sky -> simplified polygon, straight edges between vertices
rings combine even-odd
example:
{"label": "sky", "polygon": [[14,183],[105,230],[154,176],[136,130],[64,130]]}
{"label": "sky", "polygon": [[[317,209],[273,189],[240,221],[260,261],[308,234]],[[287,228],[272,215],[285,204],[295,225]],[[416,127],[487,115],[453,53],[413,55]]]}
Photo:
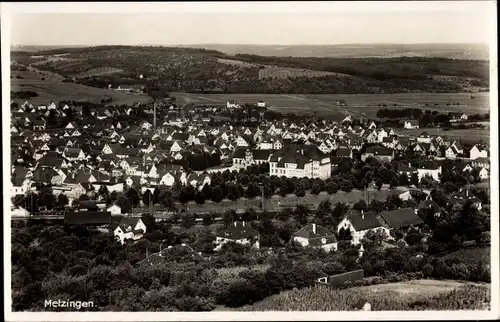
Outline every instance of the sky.
{"label": "sky", "polygon": [[108,7],[87,3],[86,7],[53,5],[25,6],[15,6],[9,9],[11,45],[139,45],[144,44],[165,45],[220,44],[301,45],[383,43],[488,43],[491,38],[492,21],[488,2],[447,1],[443,2],[409,3],[352,3],[334,4],[317,3],[317,6],[301,3],[266,5],[255,3],[230,5],[194,3],[183,7],[160,4],[125,5]]}

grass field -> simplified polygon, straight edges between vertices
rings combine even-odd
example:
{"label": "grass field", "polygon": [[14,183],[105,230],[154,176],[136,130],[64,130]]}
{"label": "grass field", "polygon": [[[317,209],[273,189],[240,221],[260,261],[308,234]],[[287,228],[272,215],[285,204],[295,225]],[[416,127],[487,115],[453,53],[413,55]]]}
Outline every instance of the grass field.
{"label": "grass field", "polygon": [[266,67],[266,68],[259,70],[259,79],[274,78],[279,79],[283,79],[297,77],[320,77],[330,75],[334,75],[337,73],[320,71],[301,69],[296,68],[274,67]]}
{"label": "grass field", "polygon": [[[365,116],[375,118],[378,110],[385,108],[417,108],[435,110],[442,112],[463,112],[469,115],[476,113],[488,113],[490,108],[489,93],[475,93],[472,100],[469,93],[414,93],[392,94],[307,94],[300,95],[294,94],[206,94],[172,93],[180,103],[201,103],[212,104],[217,103],[224,104],[229,100],[234,100],[241,104],[255,104],[260,100],[264,100],[271,110],[282,112],[326,116],[341,119],[347,114],[357,117]],[[336,106],[332,103],[337,100],[345,100],[348,106]],[[457,102],[460,105],[452,105]]]}
{"label": "grass field", "polygon": [[474,143],[482,140],[489,143],[490,135],[490,131],[488,128],[484,129],[460,129],[444,131],[443,129],[435,128],[409,129],[400,129],[395,129],[396,133],[403,136],[418,135],[425,131],[431,136],[438,135],[446,139],[451,140],[459,139],[463,142],[470,142]]}
{"label": "grass field", "polygon": [[[28,90],[37,92],[39,96],[35,97],[30,100],[33,104],[47,104],[51,101],[57,102],[65,100],[100,102],[104,98],[113,98],[112,104],[132,104],[138,102],[146,102],[150,100],[148,96],[144,95],[128,93],[123,93],[79,84],[67,83],[63,83],[60,75],[44,72],[40,75],[38,71],[19,72],[13,72],[11,82],[11,91],[26,91]],[[16,75],[20,75],[24,79],[15,79]],[[40,80],[43,76],[45,80]]]}
{"label": "grass field", "polygon": [[[364,192],[356,189],[348,193],[339,190],[336,194],[329,195],[325,192],[315,195],[308,193],[303,197],[298,198],[295,194],[290,194],[284,197],[276,195],[264,200],[264,207],[266,211],[276,211],[287,208],[294,208],[298,205],[304,205],[311,209],[315,209],[319,205],[321,201],[328,200],[334,205],[340,202],[353,204],[364,198]],[[262,209],[262,202],[260,196],[253,199],[241,198],[235,201],[225,199],[218,203],[208,201],[203,204],[198,204],[194,202],[190,202],[185,205],[176,202],[177,209],[184,209],[189,213],[205,213],[209,212],[222,213],[228,210],[240,211],[250,209],[258,210]],[[379,191],[371,190],[367,197],[370,202],[374,199],[381,201],[385,201],[390,194],[390,190],[383,189]]]}
{"label": "grass field", "polygon": [[[372,311],[393,310],[431,310],[488,309],[490,298],[490,286],[486,284],[479,284],[454,281],[422,280],[358,287],[342,290],[333,289],[326,286],[316,286],[299,290],[286,291],[268,298],[252,305],[248,305],[238,309],[240,311],[346,311],[358,310],[366,302],[370,303]],[[220,308],[220,310],[227,310],[227,308]]]}

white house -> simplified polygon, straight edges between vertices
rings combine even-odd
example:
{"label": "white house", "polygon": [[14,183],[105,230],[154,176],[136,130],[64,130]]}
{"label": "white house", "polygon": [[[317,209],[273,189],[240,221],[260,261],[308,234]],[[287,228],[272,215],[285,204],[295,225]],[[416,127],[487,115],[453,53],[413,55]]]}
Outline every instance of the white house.
{"label": "white house", "polygon": [[419,127],[419,122],[416,120],[408,120],[404,121],[404,128],[407,129],[418,129]]}
{"label": "white house", "polygon": [[123,217],[119,224],[115,224],[113,231],[115,238],[124,244],[127,239],[137,240],[142,238],[146,230],[146,226],[140,218],[127,218]]}
{"label": "white house", "polygon": [[485,180],[488,179],[489,175],[489,173],[487,169],[483,167],[479,171],[478,175],[481,180]]}
{"label": "white house", "polygon": [[436,163],[431,161],[432,162],[427,162],[421,167],[417,168],[417,172],[419,180],[419,181],[423,178],[428,176],[432,177],[435,181],[439,182],[440,180],[440,176],[442,172],[442,167]]}
{"label": "white house", "polygon": [[337,250],[338,242],[334,234],[325,228],[314,223],[310,223],[298,231],[293,235],[293,241],[297,242],[303,247],[307,247],[320,248],[328,252]]}
{"label": "white house", "polygon": [[371,230],[376,231],[380,231],[384,233],[389,237],[389,229],[383,226],[381,222],[377,218],[376,214],[373,212],[367,212],[354,210],[350,210],[345,217],[337,226],[337,232],[340,236],[345,235],[347,231],[350,231],[351,237],[351,243],[355,245],[359,244],[365,235]]}
{"label": "white house", "polygon": [[470,158],[471,160],[475,160],[479,158],[487,158],[488,156],[488,152],[485,147],[484,147],[480,145],[475,145],[471,148],[470,153]]}
{"label": "white house", "polygon": [[216,240],[215,242],[216,246],[214,250],[219,251],[223,245],[229,242],[234,242],[243,245],[251,245],[253,247],[258,249],[260,247],[259,242],[260,237],[259,233],[244,222],[234,222],[234,224],[230,225],[226,228],[219,230],[216,234]]}
{"label": "white house", "polygon": [[111,215],[120,215],[121,213],[121,207],[117,206],[119,205],[114,204],[113,205],[107,208],[107,211],[111,213]]}

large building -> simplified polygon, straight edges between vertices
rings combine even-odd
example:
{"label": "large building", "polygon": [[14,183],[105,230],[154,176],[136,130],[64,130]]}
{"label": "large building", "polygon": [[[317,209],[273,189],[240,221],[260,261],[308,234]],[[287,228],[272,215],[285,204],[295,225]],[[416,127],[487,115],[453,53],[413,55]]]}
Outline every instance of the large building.
{"label": "large building", "polygon": [[331,177],[331,168],[330,157],[319,150],[317,146],[313,145],[291,145],[283,148],[283,149],[272,154],[270,158],[270,175],[283,176],[290,178],[294,177],[301,178],[305,177],[310,178],[316,178],[325,179]]}

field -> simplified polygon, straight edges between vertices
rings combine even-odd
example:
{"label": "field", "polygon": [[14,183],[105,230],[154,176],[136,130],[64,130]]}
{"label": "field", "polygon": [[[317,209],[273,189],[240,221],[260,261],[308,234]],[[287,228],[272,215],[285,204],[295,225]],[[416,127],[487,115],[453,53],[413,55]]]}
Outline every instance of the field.
{"label": "field", "polygon": [[330,75],[334,75],[337,73],[329,72],[293,68],[275,67],[267,67],[259,70],[259,80],[268,78],[279,79],[283,79],[297,77],[320,77]]}
{"label": "field", "polygon": [[237,60],[229,59],[224,59],[220,58],[216,60],[220,63],[221,63],[233,66],[244,67],[248,67],[248,68],[252,67],[256,67],[257,65],[241,61]]}
{"label": "field", "polygon": [[75,77],[84,78],[89,77],[102,76],[114,74],[122,72],[122,70],[120,69],[108,67],[104,67],[100,68],[95,68],[81,73],[77,75],[75,75]]}
{"label": "field", "polygon": [[[490,107],[489,98],[489,93],[476,93],[473,100],[468,93],[414,93],[392,94],[309,94],[297,95],[291,94],[208,94],[172,93],[180,103],[188,103],[212,104],[216,103],[224,104],[229,100],[234,100],[240,104],[255,104],[260,100],[264,100],[270,109],[285,113],[292,113],[330,117],[341,120],[347,114],[357,117],[365,116],[376,119],[377,110],[385,108],[417,108],[435,110],[442,112],[463,112],[469,114],[489,112]],[[348,106],[336,106],[332,103],[337,100],[345,100]],[[451,105],[458,102],[460,105]]]}
{"label": "field", "polygon": [[[276,195],[264,200],[264,207],[266,211],[276,211],[287,208],[294,208],[298,205],[304,205],[311,209],[316,208],[321,201],[329,199],[332,204],[343,203],[348,203],[353,204],[365,197],[363,191],[358,190],[354,190],[348,193],[340,191],[334,194],[330,195],[325,192],[321,192],[318,196],[308,193],[303,197],[298,198],[295,194],[290,194],[284,197]],[[225,199],[218,203],[208,201],[203,204],[198,204],[194,202],[190,202],[185,205],[179,203],[175,204],[178,209],[184,209],[189,213],[204,213],[211,212],[222,213],[228,210],[243,211],[251,208],[258,211],[262,208],[262,204],[260,196],[253,199],[241,198],[235,201]],[[379,191],[371,190],[367,197],[369,202],[375,199],[381,201],[385,201],[391,192],[385,188]]]}
{"label": "field", "polygon": [[342,290],[333,289],[326,286],[316,286],[299,290],[286,291],[268,298],[260,302],[242,307],[239,311],[346,311],[359,310],[366,302],[370,303],[372,311],[393,310],[460,310],[469,309],[484,310],[489,308],[490,296],[490,288],[489,284],[464,283],[455,281],[420,280],[413,281],[367,286],[353,288]]}
{"label": "field", "polygon": [[489,142],[490,131],[488,128],[484,129],[460,129],[444,131],[443,129],[435,128],[409,129],[404,129],[395,129],[395,132],[403,136],[418,135],[424,131],[431,135],[438,135],[446,139],[451,140],[459,139],[463,142],[477,142],[481,140]]}
{"label": "field", "polygon": [[[86,101],[99,102],[104,98],[113,98],[112,104],[132,104],[138,102],[145,102],[149,101],[149,97],[145,95],[118,92],[105,89],[70,83],[63,83],[60,75],[50,73],[45,71],[40,75],[38,71],[16,72],[12,73],[13,79],[11,79],[11,91],[33,91],[37,92],[39,96],[35,97],[30,100],[33,104],[47,104],[51,101],[58,102],[64,100]],[[15,79],[16,75],[21,75],[24,79]],[[40,80],[43,76],[45,80]]]}

